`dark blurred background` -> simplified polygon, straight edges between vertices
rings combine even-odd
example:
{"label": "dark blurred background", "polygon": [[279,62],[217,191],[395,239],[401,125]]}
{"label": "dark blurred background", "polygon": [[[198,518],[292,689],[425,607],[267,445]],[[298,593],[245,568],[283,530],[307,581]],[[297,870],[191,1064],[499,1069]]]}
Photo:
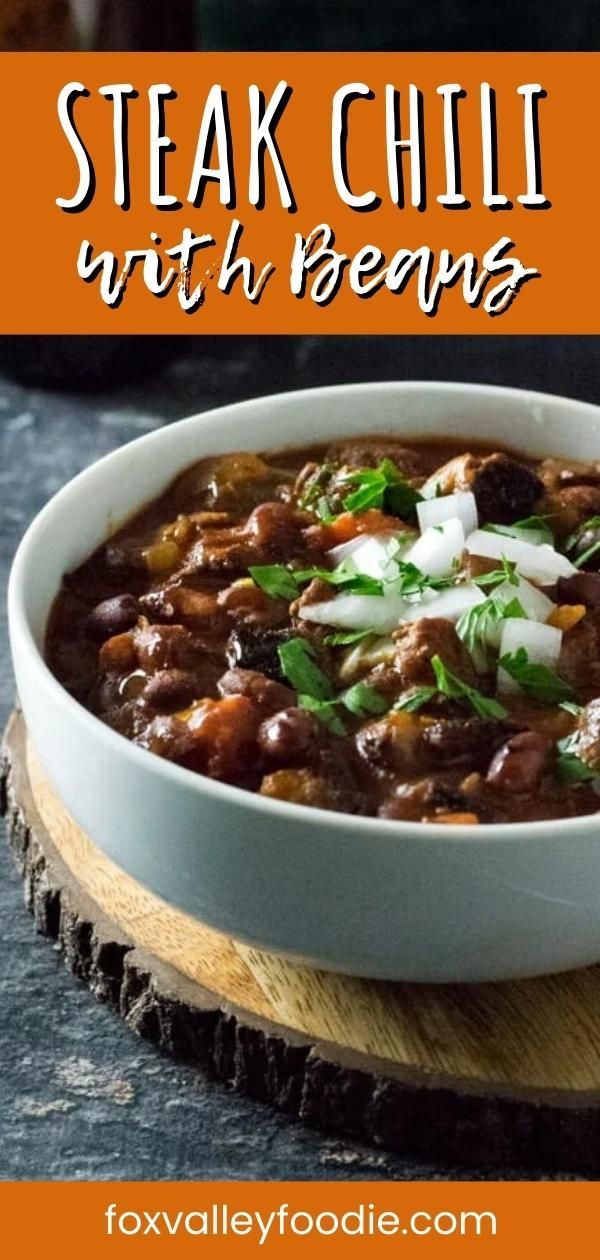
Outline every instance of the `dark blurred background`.
{"label": "dark blurred background", "polygon": [[600,46],[600,6],[596,0],[498,0],[494,3],[479,0],[363,0],[2,0],[0,7],[0,48],[50,48],[85,47],[148,50],[187,50],[196,46],[209,50],[448,50],[597,50]]}
{"label": "dark blurred background", "polygon": [[597,337],[485,335],[471,337],[430,335],[400,336],[148,336],[98,337],[82,335],[65,337],[0,337],[0,374],[36,389],[47,387],[71,395],[99,394],[90,407],[101,407],[103,395],[161,411],[168,418],[180,417],[202,405],[218,405],[259,394],[348,381],[421,378],[478,381],[559,392],[600,402],[600,342]]}

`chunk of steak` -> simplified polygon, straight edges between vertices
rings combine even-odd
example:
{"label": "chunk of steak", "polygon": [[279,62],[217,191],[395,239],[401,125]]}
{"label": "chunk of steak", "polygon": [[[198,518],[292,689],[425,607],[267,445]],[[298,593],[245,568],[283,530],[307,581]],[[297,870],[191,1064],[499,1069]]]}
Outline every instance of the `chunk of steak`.
{"label": "chunk of steak", "polygon": [[473,492],[482,521],[508,524],[532,514],[537,501],[543,493],[544,487],[536,473],[525,464],[505,454],[495,453],[482,457],[466,453],[450,461],[428,479],[428,483],[435,484],[442,495],[468,490]]}
{"label": "chunk of steak", "polygon": [[437,721],[425,727],[422,737],[425,750],[429,753],[431,764],[454,766],[467,766],[476,769],[484,769],[496,751],[504,744],[506,740],[519,732],[519,724],[506,720],[497,721],[474,717],[463,720],[445,720]]}
{"label": "chunk of steak", "polygon": [[445,618],[424,618],[405,625],[393,634],[397,646],[393,662],[393,669],[405,689],[417,686],[435,684],[435,678],[430,659],[437,654],[445,665],[465,683],[475,685],[477,681],[472,658],[457,634],[454,625]]}
{"label": "chunk of steak", "polygon": [[469,812],[473,807],[473,801],[469,796],[449,783],[432,778],[424,778],[411,783],[399,782],[380,806],[378,812],[378,817],[400,821],[421,821],[427,818],[435,822],[435,812]]}
{"label": "chunk of steak", "polygon": [[562,604],[585,605],[588,610],[600,609],[600,573],[590,573],[582,571],[567,578],[559,578],[556,589],[557,598]]}
{"label": "chunk of steak", "polygon": [[586,616],[563,636],[560,655],[556,672],[572,686],[579,699],[584,700],[600,692],[600,608],[588,612]]}
{"label": "chunk of steak", "polygon": [[[573,533],[589,519],[600,514],[600,487],[587,485],[574,485],[546,494],[540,504],[540,512],[547,516],[550,527],[561,537]],[[582,537],[579,549],[582,553],[595,539]]]}
{"label": "chunk of steak", "polygon": [[355,738],[356,748],[360,758],[367,766],[377,772],[393,770],[411,776],[421,773],[431,760],[423,740],[424,728],[423,720],[418,715],[396,710],[392,710],[383,717],[366,723],[357,733]]}
{"label": "chunk of steak", "polygon": [[384,460],[390,460],[405,478],[410,479],[423,477],[425,469],[425,461],[422,455],[411,449],[402,447],[392,441],[374,438],[371,442],[359,441],[343,444],[333,444],[328,450],[325,460],[330,460],[340,466],[353,471],[362,468],[375,468]]}
{"label": "chunk of steak", "polygon": [[290,505],[279,502],[265,502],[256,507],[243,525],[237,525],[227,529],[213,529],[202,531],[187,553],[178,576],[185,577],[191,574],[209,573],[244,574],[250,566],[279,561],[285,562],[306,552],[301,529],[306,523],[306,518],[298,514]]}

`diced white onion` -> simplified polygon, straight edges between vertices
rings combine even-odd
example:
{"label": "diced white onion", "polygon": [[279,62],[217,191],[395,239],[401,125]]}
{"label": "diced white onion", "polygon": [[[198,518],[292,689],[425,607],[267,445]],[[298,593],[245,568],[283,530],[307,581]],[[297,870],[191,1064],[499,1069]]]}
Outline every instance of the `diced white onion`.
{"label": "diced white onion", "polygon": [[347,649],[343,654],[338,673],[341,681],[346,681],[365,673],[377,665],[391,660],[397,650],[397,646],[393,639],[386,637],[364,640]]}
{"label": "diced white onion", "polygon": [[494,589],[493,595],[495,600],[503,605],[509,604],[513,599],[517,599],[529,619],[543,623],[547,621],[556,606],[543,592],[520,576],[516,585],[508,581],[504,582]]}
{"label": "diced white onion", "polygon": [[438,598],[440,592],[432,586],[426,586],[411,595],[406,596],[408,602],[411,604],[415,603],[420,605],[430,603]]}
{"label": "diced white onion", "polygon": [[[533,621],[514,618],[508,618],[503,621],[499,652],[501,657],[506,654],[515,654],[520,647],[526,650],[529,662],[544,665],[551,669],[555,669],[560,654],[562,638],[562,633],[559,629]],[[499,692],[519,693],[520,689],[517,682],[503,668],[498,668],[497,679],[497,688]]]}
{"label": "diced white onion", "polygon": [[345,570],[350,574],[362,574],[383,580],[397,576],[397,566],[394,573],[393,558],[399,551],[397,536],[388,533],[379,535],[364,535],[360,546],[356,548],[342,560]]}
{"label": "diced white onion", "polygon": [[419,489],[419,491],[423,499],[428,500],[433,500],[438,496],[440,488],[440,472],[444,470],[439,470],[429,478]]}
{"label": "diced white onion", "polygon": [[484,601],[485,596],[477,586],[470,584],[463,584],[435,594],[434,598],[421,602],[409,603],[395,594],[380,596],[341,594],[334,599],[306,606],[300,609],[299,616],[306,620],[351,630],[372,629],[380,633],[388,632],[405,622],[415,621],[423,618],[440,617],[450,621],[457,621],[464,612]]}
{"label": "diced white onion", "polygon": [[469,609],[485,601],[486,596],[475,584],[461,584],[439,592],[434,592],[434,597],[423,602],[414,603],[409,606],[403,616],[402,621],[414,621],[423,618],[438,617],[455,622]]}
{"label": "diced white onion", "polygon": [[503,621],[500,649],[500,654],[513,653],[520,648],[525,648],[530,662],[547,665],[550,669],[555,667],[560,654],[562,638],[562,632],[558,628],[518,618],[508,618]]}
{"label": "diced white onion", "polygon": [[332,562],[332,566],[336,567],[364,546],[368,541],[376,541],[382,544],[393,541],[400,552],[415,540],[415,532],[407,530],[400,533],[389,531],[384,531],[378,534],[359,534],[348,541],[330,549],[326,554],[328,559]]}
{"label": "diced white onion", "polygon": [[417,504],[417,512],[420,528],[423,533],[429,526],[435,526],[457,517],[461,522],[466,536],[477,529],[478,523],[478,515],[475,497],[471,491],[461,491],[448,495],[423,501]]}
{"label": "diced white onion", "polygon": [[505,669],[498,667],[496,674],[496,689],[497,693],[506,695],[511,694],[521,694],[521,690],[518,684]]}
{"label": "diced white onion", "polygon": [[372,629],[385,633],[395,628],[401,620],[406,608],[406,602],[397,595],[377,596],[341,594],[337,598],[323,602],[307,605],[299,610],[299,616],[305,620],[350,630]]}
{"label": "diced white onion", "polygon": [[427,528],[421,536],[409,549],[403,558],[408,562],[412,563],[424,573],[432,577],[442,577],[450,575],[458,566],[464,549],[465,539],[462,522],[455,517],[439,525]]}
{"label": "diced white onion", "polygon": [[330,549],[327,553],[327,557],[331,560],[333,567],[336,567],[356,550],[363,545],[366,537],[379,537],[376,535],[359,534],[351,539]]}
{"label": "diced white onion", "polygon": [[503,557],[516,564],[520,574],[543,585],[552,585],[560,576],[570,576],[577,571],[568,559],[548,544],[535,545],[507,536],[484,530],[477,530],[466,539],[466,548],[469,553],[479,556],[499,560]]}
{"label": "diced white onion", "polygon": [[[526,527],[527,528],[520,528],[516,526],[507,527],[506,536],[513,537],[529,543],[533,545],[543,545],[548,543],[548,534],[546,530]],[[505,532],[500,527],[499,532]]]}

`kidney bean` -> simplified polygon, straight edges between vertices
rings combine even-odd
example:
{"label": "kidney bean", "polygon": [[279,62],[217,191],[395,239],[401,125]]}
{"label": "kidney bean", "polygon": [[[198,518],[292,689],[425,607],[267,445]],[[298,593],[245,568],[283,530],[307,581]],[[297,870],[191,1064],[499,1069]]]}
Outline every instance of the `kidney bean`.
{"label": "kidney bean", "polygon": [[267,760],[282,767],[291,767],[300,763],[304,760],[308,751],[319,736],[318,723],[311,713],[299,708],[287,708],[275,714],[263,722],[258,732],[258,746]]}
{"label": "kidney bean", "polygon": [[244,696],[251,700],[263,719],[282,709],[287,709],[293,706],[295,699],[294,691],[282,684],[257,671],[233,668],[224,673],[218,682],[218,690],[221,697],[236,696]]}
{"label": "kidney bean", "polygon": [[148,706],[162,713],[171,713],[187,707],[197,696],[198,687],[194,675],[186,671],[177,669],[167,669],[159,671],[150,678],[144,688],[144,699]]}
{"label": "kidney bean", "polygon": [[539,785],[547,763],[552,746],[551,739],[539,732],[528,730],[516,735],[506,742],[496,753],[489,767],[485,781],[499,791],[510,793],[533,793]]}
{"label": "kidney bean", "polygon": [[101,642],[132,628],[137,621],[139,614],[139,605],[137,599],[131,594],[126,593],[106,599],[97,605],[88,616],[85,625],[86,635],[91,639]]}
{"label": "kidney bean", "polygon": [[179,624],[151,624],[144,620],[136,627],[133,637],[139,665],[149,672],[156,672],[168,669],[193,669],[202,655],[199,642],[190,630]]}
{"label": "kidney bean", "polygon": [[595,609],[600,608],[600,574],[582,571],[568,577],[559,578],[557,585],[557,594],[560,602],[571,604],[583,604],[589,609]]}
{"label": "kidney bean", "polygon": [[100,645],[98,661],[101,672],[115,672],[123,674],[134,670],[137,664],[137,659],[131,630],[112,636]]}
{"label": "kidney bean", "polygon": [[294,537],[298,535],[299,527],[299,521],[294,509],[288,505],[278,502],[264,502],[255,507],[248,518],[245,528],[245,533],[257,543],[258,547],[273,546],[277,547],[291,542]]}

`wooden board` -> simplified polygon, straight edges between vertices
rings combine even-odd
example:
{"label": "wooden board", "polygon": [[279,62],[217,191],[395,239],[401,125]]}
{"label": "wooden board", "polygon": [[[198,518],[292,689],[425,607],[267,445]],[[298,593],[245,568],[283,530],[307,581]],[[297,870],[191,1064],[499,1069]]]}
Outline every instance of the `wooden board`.
{"label": "wooden board", "polygon": [[22,718],[13,716],[4,740],[2,805],[7,816],[9,838],[25,880],[26,896],[39,929],[61,944],[67,964],[101,998],[117,1008],[133,1029],[170,1053],[301,1119],[337,1134],[356,1137],[399,1152],[469,1164],[513,1165],[600,1171],[600,967],[532,981],[466,986],[426,986],[373,982],[314,971],[224,937],[150,893],[103,855],[67,814],[44,775],[27,740]]}

